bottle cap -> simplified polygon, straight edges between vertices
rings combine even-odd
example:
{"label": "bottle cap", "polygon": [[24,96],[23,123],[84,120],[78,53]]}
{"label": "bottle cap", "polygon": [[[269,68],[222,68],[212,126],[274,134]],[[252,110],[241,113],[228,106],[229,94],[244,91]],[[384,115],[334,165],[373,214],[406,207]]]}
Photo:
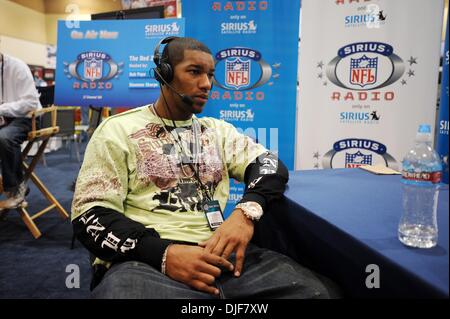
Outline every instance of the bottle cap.
{"label": "bottle cap", "polygon": [[427,124],[423,124],[419,125],[419,127],[418,132],[421,133],[431,133],[431,126]]}
{"label": "bottle cap", "polygon": [[418,130],[416,134],[416,142],[424,142],[428,143],[431,142],[432,138],[431,133],[431,126],[428,124],[420,124]]}

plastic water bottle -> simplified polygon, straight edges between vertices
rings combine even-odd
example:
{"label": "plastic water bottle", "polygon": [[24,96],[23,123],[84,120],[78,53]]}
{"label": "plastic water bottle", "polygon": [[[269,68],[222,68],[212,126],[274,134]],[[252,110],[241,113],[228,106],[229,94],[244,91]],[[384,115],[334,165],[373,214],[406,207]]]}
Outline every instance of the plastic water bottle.
{"label": "plastic water bottle", "polygon": [[398,234],[399,240],[404,244],[408,246],[422,248],[429,248],[434,247],[437,243],[438,236],[437,217],[437,209],[439,190],[439,185],[441,178],[442,164],[439,156],[432,147],[432,138],[430,125],[420,125],[416,137],[414,146],[405,157],[402,163],[403,205],[403,214],[399,223]]}

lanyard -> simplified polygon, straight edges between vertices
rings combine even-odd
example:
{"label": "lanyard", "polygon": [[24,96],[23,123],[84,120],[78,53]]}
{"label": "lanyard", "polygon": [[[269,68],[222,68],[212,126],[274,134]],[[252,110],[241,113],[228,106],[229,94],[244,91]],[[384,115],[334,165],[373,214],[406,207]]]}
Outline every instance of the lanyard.
{"label": "lanyard", "polygon": [[[199,137],[200,133],[200,126],[198,122],[193,119],[192,124],[192,128],[195,141],[192,156],[188,162],[189,163],[184,163],[183,159],[187,157],[186,153],[182,144],[181,138],[176,131],[176,123],[172,120],[175,130],[173,130],[169,131],[165,123],[156,111],[154,104],[153,103],[152,108],[154,113],[160,120],[166,133],[171,135],[179,148],[179,154],[181,154],[181,167],[183,171],[183,164],[188,164],[192,170],[195,178],[199,184],[200,187],[204,195],[207,199],[211,201],[212,197],[208,189],[202,182],[199,175],[198,162],[198,156],[200,153],[200,141]],[[192,162],[193,159],[197,165],[197,170]],[[175,131],[175,134],[171,132]]]}

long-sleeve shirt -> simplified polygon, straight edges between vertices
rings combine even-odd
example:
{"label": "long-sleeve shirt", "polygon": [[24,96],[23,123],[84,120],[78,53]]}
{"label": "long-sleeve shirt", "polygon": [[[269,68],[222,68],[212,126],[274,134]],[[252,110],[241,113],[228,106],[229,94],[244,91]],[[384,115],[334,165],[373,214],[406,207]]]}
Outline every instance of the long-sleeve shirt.
{"label": "long-sleeve shirt", "polygon": [[[29,67],[22,61],[16,58],[3,54],[3,59],[0,58],[0,112],[0,116],[11,117],[26,117],[29,112],[41,109],[42,107],[39,100],[39,95],[35,87],[34,81]],[[1,90],[2,85],[4,90]]]}
{"label": "long-sleeve shirt", "polygon": [[94,255],[107,262],[116,262],[126,260],[139,260],[158,268],[164,251],[171,241],[197,243],[208,239],[212,234],[201,206],[204,197],[189,167],[181,163],[171,131],[177,131],[185,145],[184,150],[199,148],[197,170],[203,184],[224,209],[228,198],[231,177],[246,184],[246,190],[241,202],[251,201],[259,203],[263,209],[268,203],[282,195],[288,178],[288,172],[285,166],[262,146],[240,133],[231,125],[225,122],[205,117],[194,121],[200,125],[198,139],[193,136],[193,121],[176,121],[178,129],[169,127],[165,130],[160,120],[145,106],[108,119],[97,129],[88,146],[79,176],[72,206],[72,219],[76,236]]}

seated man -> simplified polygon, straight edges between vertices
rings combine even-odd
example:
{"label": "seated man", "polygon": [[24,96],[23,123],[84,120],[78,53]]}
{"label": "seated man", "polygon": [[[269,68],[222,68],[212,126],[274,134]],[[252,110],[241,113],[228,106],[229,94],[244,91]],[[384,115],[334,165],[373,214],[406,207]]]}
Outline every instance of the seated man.
{"label": "seated man", "polygon": [[[103,264],[107,270],[100,283],[94,281],[93,298],[328,298],[332,293],[315,274],[287,257],[250,243],[256,223],[269,203],[283,194],[288,178],[288,171],[281,161],[263,147],[240,133],[231,124],[208,117],[198,118],[194,115],[201,113],[207,101],[214,74],[214,61],[210,51],[205,45],[192,38],[165,38],[160,44],[167,43],[161,56],[158,45],[155,50],[155,77],[161,84],[161,95],[155,104],[144,106],[107,119],[99,126],[89,143],[77,182],[72,207],[72,221],[77,238],[97,257],[95,265]],[[230,177],[246,183],[246,189],[242,199],[228,218],[224,221],[221,211],[225,206],[228,198]]]}
{"label": "seated man", "polygon": [[28,66],[22,61],[16,58],[9,56],[0,53],[0,84],[1,88],[0,103],[0,160],[2,178],[0,178],[0,184],[2,184],[7,199],[0,202],[0,210],[18,207],[24,200],[27,187],[24,182],[23,177],[21,150],[21,144],[27,139],[28,133],[31,129],[31,119],[27,117],[30,112],[36,110],[41,109],[38,93],[34,85],[32,74]]}

